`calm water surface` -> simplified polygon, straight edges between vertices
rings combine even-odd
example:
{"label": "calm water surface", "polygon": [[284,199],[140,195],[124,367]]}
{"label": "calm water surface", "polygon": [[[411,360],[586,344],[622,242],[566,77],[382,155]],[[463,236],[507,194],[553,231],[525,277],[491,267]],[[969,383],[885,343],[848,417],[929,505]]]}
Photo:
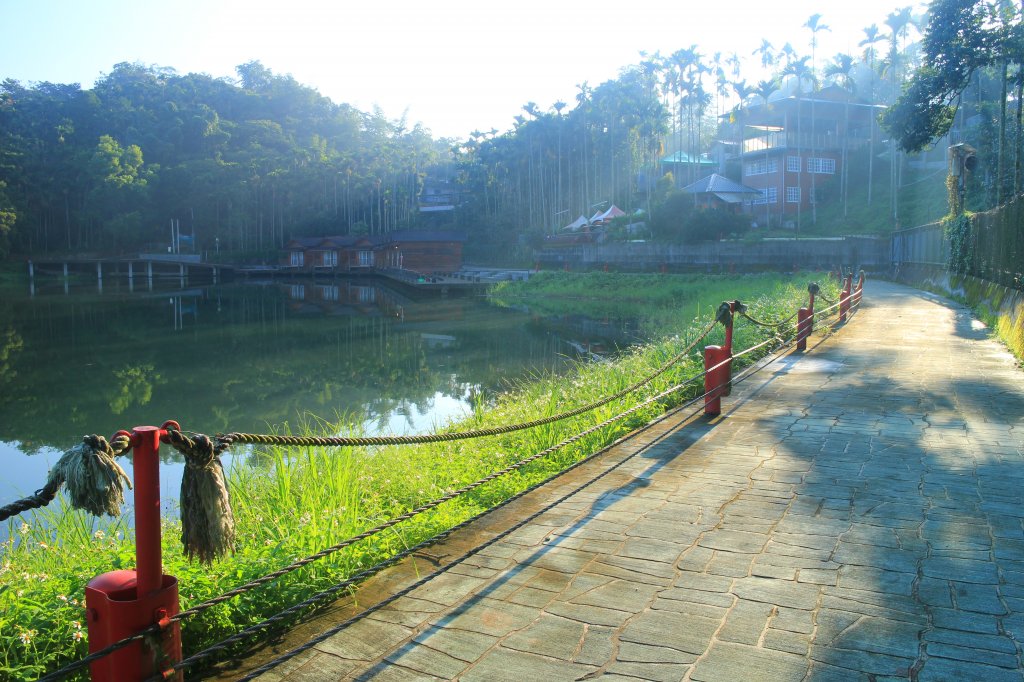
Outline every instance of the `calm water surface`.
{"label": "calm water surface", "polygon": [[[31,292],[25,289],[0,290],[0,459],[5,473],[0,479],[0,505],[41,488],[50,465],[87,433],[109,436],[118,430],[176,420],[184,429],[209,434],[237,431],[264,433],[285,424],[295,426],[306,414],[332,419],[339,415],[359,415],[366,433],[422,433],[464,413],[476,396],[490,396],[511,381],[539,371],[564,369],[570,359],[600,353],[638,340],[632,325],[610,320],[531,316],[528,312],[497,307],[471,296],[414,300],[373,280],[246,284],[198,288],[129,287],[125,282],[105,282],[101,293],[95,285],[65,288],[60,282],[42,280]],[[182,464],[172,448],[162,447],[162,497],[171,505],[177,496]]]}

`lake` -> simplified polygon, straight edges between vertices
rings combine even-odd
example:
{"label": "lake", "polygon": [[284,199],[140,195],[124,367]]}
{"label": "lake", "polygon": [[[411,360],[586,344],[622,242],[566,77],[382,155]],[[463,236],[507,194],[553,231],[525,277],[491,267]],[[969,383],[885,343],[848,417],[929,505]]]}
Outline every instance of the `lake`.
{"label": "lake", "polygon": [[[484,400],[510,383],[542,371],[560,371],[579,359],[598,357],[643,338],[634,321],[566,315],[534,315],[526,310],[495,306],[476,296],[417,298],[383,285],[379,280],[270,281],[190,288],[159,282],[151,289],[121,281],[64,286],[60,280],[38,279],[35,286],[0,291],[0,457],[6,473],[0,483],[0,505],[26,495],[43,486],[48,469],[64,451],[92,432],[109,438],[116,430],[177,420],[183,429],[211,435],[236,431],[262,433],[295,425],[311,415],[329,420],[348,415],[368,434],[423,433],[465,413],[475,400]],[[160,449],[162,498],[172,507],[180,482],[182,464],[176,452],[167,445]]]}

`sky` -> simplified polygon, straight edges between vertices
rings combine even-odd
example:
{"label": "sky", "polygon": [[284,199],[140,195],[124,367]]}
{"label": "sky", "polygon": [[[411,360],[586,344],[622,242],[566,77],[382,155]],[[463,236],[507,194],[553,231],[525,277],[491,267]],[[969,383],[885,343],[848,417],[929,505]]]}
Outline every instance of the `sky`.
{"label": "sky", "polygon": [[405,118],[409,127],[420,122],[437,137],[467,137],[471,131],[507,130],[528,101],[548,111],[558,99],[574,106],[577,85],[586,82],[592,87],[616,77],[622,67],[639,63],[642,52],[667,54],[695,44],[704,55],[735,53],[748,63],[740,76],[754,83],[765,76],[753,51],[767,38],[777,49],[788,42],[801,54],[810,54],[810,31],[803,26],[815,12],[830,30],[819,32],[815,59],[820,66],[838,52],[860,54],[864,28],[876,23],[885,34],[884,19],[898,7],[911,6],[919,14],[922,4],[889,0],[732,0],[723,3],[704,0],[587,0],[337,0],[333,2],[245,0],[0,0],[0,18],[6,29],[0,45],[0,79],[13,78],[25,85],[39,82],[78,83],[87,88],[122,61],[172,68],[177,72],[236,78],[236,66],[256,59],[276,74],[288,74],[325,96],[368,112],[378,106],[389,119]]}

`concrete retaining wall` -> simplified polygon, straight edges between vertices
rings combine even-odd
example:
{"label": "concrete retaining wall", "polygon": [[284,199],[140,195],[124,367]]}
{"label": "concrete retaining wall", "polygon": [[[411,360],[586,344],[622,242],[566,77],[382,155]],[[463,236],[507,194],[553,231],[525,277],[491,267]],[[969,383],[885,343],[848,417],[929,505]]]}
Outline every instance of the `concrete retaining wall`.
{"label": "concrete retaining wall", "polygon": [[606,266],[624,270],[655,271],[660,269],[675,270],[750,270],[806,268],[830,269],[840,265],[874,271],[889,269],[891,259],[889,238],[859,237],[844,238],[766,239],[758,241],[723,241],[692,245],[677,245],[648,242],[617,243],[604,245],[589,245],[537,250],[536,259],[542,266],[579,269],[599,269]]}
{"label": "concrete retaining wall", "polygon": [[953,274],[941,267],[916,264],[904,264],[900,269],[897,279],[902,283],[945,295],[981,311],[995,322],[995,330],[1001,339],[1018,358],[1024,359],[1024,292],[971,276]]}

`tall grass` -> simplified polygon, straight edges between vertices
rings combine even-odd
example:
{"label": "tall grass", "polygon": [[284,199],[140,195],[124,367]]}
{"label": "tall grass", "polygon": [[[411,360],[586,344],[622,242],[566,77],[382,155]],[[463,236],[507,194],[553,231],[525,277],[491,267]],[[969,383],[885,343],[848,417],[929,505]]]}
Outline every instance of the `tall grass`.
{"label": "tall grass", "polygon": [[[232,458],[229,481],[238,534],[238,552],[207,567],[189,563],[182,554],[178,521],[164,521],[164,570],[178,578],[183,609],[314,553],[547,448],[700,372],[703,364],[697,351],[634,394],[584,415],[531,429],[473,440],[398,447],[356,448],[305,448],[255,447]],[[0,548],[0,679],[31,679],[86,656],[82,589],[90,579],[106,571],[135,566],[132,530],[124,520],[94,519],[59,502],[30,520],[9,520],[10,539]],[[194,652],[463,521],[559,471],[645,423],[665,409],[703,389],[694,384],[691,391],[657,403],[526,466],[374,536],[183,622],[183,642],[186,653]],[[806,302],[806,279],[789,281],[762,276],[712,280],[702,287],[700,306],[691,299],[690,324],[678,326],[676,334],[622,353],[614,361],[579,365],[566,376],[539,375],[520,380],[488,403],[478,402],[472,414],[458,422],[438,426],[443,430],[493,427],[551,416],[606,397],[653,373],[696,337],[723,298],[747,299],[753,315],[768,322],[782,320]],[[294,428],[295,432],[314,435],[350,434],[355,427],[306,416]],[[764,338],[765,331],[737,320],[735,343],[738,350]],[[635,280],[620,289],[635,297],[642,289]],[[834,284],[822,282],[829,297],[837,296]],[[719,326],[708,343],[722,340]],[[286,434],[294,430],[286,424],[279,429]]]}

